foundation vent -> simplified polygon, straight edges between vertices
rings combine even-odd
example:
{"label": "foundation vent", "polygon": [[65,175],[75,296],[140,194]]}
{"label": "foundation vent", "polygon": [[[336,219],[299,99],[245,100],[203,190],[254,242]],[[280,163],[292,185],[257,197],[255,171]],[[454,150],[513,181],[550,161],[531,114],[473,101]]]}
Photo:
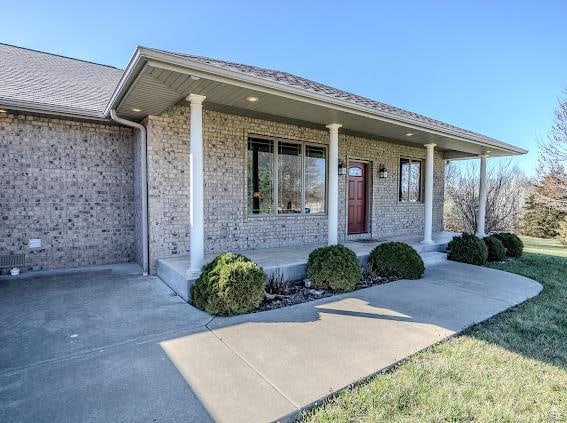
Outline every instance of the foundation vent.
{"label": "foundation vent", "polygon": [[0,268],[23,267],[25,264],[25,254],[17,254],[13,255],[0,255]]}

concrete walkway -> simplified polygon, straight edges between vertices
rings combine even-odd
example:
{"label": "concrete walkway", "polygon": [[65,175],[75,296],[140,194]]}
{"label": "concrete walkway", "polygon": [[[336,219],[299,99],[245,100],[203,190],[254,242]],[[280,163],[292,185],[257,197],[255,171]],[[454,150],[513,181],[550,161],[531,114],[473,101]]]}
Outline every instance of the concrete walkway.
{"label": "concrete walkway", "polygon": [[215,318],[207,324],[208,332],[161,342],[163,348],[214,418],[224,422],[241,422],[285,420],[296,416],[298,411],[320,401],[330,394],[396,363],[404,358],[538,294],[542,285],[523,277],[491,269],[449,262],[428,269],[424,278],[416,281],[399,281],[313,302],[256,314],[227,318]]}
{"label": "concrete walkway", "polygon": [[107,272],[0,282],[0,421],[186,421],[261,422],[292,419],[305,407],[412,354],[535,295],[542,289],[538,283],[520,276],[490,269],[450,262],[428,268],[423,280],[401,281],[277,310],[229,318],[213,318],[184,303],[156,279],[117,272]]}

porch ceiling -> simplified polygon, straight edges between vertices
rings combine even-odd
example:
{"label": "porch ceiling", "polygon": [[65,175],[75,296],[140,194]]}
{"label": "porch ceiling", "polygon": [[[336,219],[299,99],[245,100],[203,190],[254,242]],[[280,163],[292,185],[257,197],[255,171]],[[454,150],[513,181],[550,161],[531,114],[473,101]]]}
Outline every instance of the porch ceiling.
{"label": "porch ceiling", "polygon": [[[466,138],[459,134],[444,133],[438,130],[389,118],[379,117],[372,113],[326,102],[305,96],[300,93],[286,92],[249,81],[236,81],[221,75],[204,70],[145,58],[136,62],[134,58],[129,67],[131,81],[125,79],[118,88],[109,107],[114,107],[119,116],[138,121],[149,115],[158,115],[172,105],[181,102],[190,93],[205,95],[208,107],[221,111],[262,116],[273,116],[280,120],[299,121],[321,126],[335,122],[343,125],[342,131],[363,134],[393,142],[418,145],[435,143],[448,159],[466,158],[489,152],[491,156],[502,156],[522,154],[523,150],[494,140],[494,143]],[[245,99],[255,95],[259,100],[253,104]]]}

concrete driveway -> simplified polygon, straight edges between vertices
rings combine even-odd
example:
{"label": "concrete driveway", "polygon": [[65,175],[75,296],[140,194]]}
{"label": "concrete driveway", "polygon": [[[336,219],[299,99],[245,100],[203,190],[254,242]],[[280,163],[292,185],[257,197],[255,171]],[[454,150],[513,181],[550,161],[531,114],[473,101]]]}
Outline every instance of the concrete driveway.
{"label": "concrete driveway", "polygon": [[118,266],[112,269],[54,276],[0,280],[0,421],[48,422],[65,421],[189,421],[258,422],[294,418],[299,410],[335,391],[393,364],[407,356],[540,293],[541,285],[523,277],[490,269],[449,262],[428,268],[423,280],[401,281],[277,310],[230,318],[213,318],[184,303],[156,278],[138,276],[132,266]]}

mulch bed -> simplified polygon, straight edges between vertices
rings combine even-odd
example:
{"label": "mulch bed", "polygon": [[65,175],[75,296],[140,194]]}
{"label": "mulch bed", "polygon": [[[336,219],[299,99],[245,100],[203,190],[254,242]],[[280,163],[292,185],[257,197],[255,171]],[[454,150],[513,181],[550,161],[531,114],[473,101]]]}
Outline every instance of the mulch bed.
{"label": "mulch bed", "polygon": [[[265,299],[254,312],[266,311],[280,308],[311,301],[340,294],[329,290],[318,290],[311,288],[311,282],[308,278],[301,281],[290,282],[278,281],[268,285]],[[363,271],[363,275],[354,290],[362,289],[391,282],[398,279],[381,277],[368,272]]]}

